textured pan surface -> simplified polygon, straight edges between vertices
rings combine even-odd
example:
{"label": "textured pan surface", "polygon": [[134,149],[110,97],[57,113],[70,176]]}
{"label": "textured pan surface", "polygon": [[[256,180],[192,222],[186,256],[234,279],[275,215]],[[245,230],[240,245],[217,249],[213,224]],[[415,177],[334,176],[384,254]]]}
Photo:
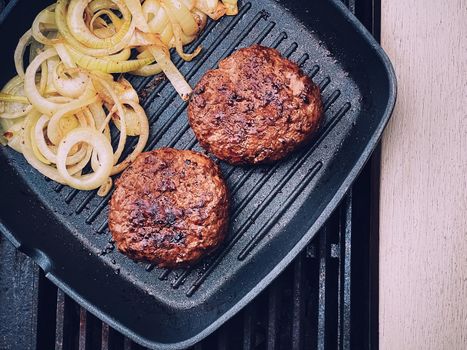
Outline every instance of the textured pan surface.
{"label": "textured pan surface", "polygon": [[[99,198],[92,192],[81,192],[49,182],[29,167],[22,157],[9,149],[2,148],[0,152],[0,192],[2,199],[0,206],[1,228],[15,245],[32,257],[47,272],[47,276],[85,307],[117,329],[141,343],[151,347],[178,348],[192,344],[217,328],[263,289],[293,258],[313,236],[338,203],[370,155],[389,117],[395,98],[395,79],[389,63],[379,47],[341,4],[328,1],[241,1],[240,15],[209,24],[199,40],[204,49],[200,57],[189,63],[176,62],[191,84],[195,84],[206,70],[216,67],[218,62],[238,48],[257,43],[277,48],[282,54],[301,65],[303,69],[321,87],[325,108],[324,125],[309,147],[274,165],[254,167],[234,167],[220,163],[232,195],[231,228],[224,247],[193,269],[170,271],[135,263],[118,253],[109,242],[110,236],[107,229],[108,198]],[[186,107],[165,80],[133,78],[132,82],[139,91],[152,125],[148,149],[166,146],[201,151],[187,122]],[[4,42],[4,66],[0,78],[3,84],[12,74],[12,52],[18,38],[46,2],[19,1],[0,25],[4,33],[9,33]]]}

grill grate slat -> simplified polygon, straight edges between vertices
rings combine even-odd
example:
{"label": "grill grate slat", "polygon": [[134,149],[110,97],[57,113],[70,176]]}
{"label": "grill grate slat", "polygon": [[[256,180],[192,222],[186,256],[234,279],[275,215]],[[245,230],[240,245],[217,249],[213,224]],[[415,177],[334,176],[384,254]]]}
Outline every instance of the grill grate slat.
{"label": "grill grate slat", "polygon": [[295,260],[294,267],[293,295],[293,305],[292,340],[292,350],[301,350],[303,346],[304,335],[303,326],[305,315],[305,302],[304,277],[304,269],[303,254],[300,254],[298,258]]}
{"label": "grill grate slat", "polygon": [[89,347],[87,343],[88,335],[87,336],[88,331],[87,320],[87,313],[84,309],[80,309],[80,321],[79,340],[79,344],[78,349],[81,350],[85,350]]}
{"label": "grill grate slat", "polygon": [[75,346],[74,341],[75,335],[73,331],[79,326],[79,321],[77,317],[76,308],[74,304],[71,299],[67,296],[60,289],[57,292],[56,324],[55,339],[55,350],[66,350]]}
{"label": "grill grate slat", "polygon": [[256,309],[256,305],[253,303],[246,307],[243,313],[243,326],[244,324],[243,331],[243,350],[253,350],[255,345],[255,334],[254,330],[255,330]]}
{"label": "grill grate slat", "polygon": [[228,334],[227,329],[224,327],[223,327],[219,330],[218,335],[217,350],[227,350],[229,349]]}
{"label": "grill grate slat", "polygon": [[102,324],[102,334],[101,339],[102,337],[101,346],[101,350],[124,350],[123,336],[107,325],[106,324]]}
{"label": "grill grate slat", "polygon": [[326,307],[327,297],[326,299],[328,268],[327,264],[328,244],[328,231],[326,226],[320,236],[319,257],[319,291],[318,322],[317,347],[318,350],[326,350],[326,336],[325,332],[327,328],[326,325],[327,318],[326,317]]}
{"label": "grill grate slat", "polygon": [[127,338],[124,339],[123,349],[126,350],[132,350],[134,349],[132,341]]}
{"label": "grill grate slat", "polygon": [[338,329],[340,349],[350,349],[350,333],[351,329],[350,325],[351,313],[351,253],[352,227],[352,191],[351,189],[345,198],[341,208],[341,219],[339,227],[340,242],[341,250],[340,255],[344,258],[339,260],[339,286],[340,296],[338,304],[340,317],[338,319],[339,324]]}
{"label": "grill grate slat", "polygon": [[267,337],[268,340],[267,345],[267,350],[275,350],[279,349],[278,342],[279,331],[278,329],[280,310],[281,285],[279,280],[274,282],[269,289],[268,298],[268,314]]}

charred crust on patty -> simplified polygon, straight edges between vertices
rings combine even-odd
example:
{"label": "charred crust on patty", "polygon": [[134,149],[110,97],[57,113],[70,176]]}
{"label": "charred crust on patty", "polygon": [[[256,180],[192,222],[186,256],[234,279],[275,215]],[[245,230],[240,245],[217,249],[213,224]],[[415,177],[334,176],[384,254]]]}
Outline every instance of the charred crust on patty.
{"label": "charred crust on patty", "polygon": [[296,64],[282,57],[277,50],[257,45],[242,49],[220,62],[218,69],[207,71],[195,88],[188,109],[189,122],[201,145],[218,158],[233,164],[252,164],[276,161],[283,158],[310,140],[314,132],[319,126],[323,109],[319,88],[301,70]]}
{"label": "charred crust on patty", "polygon": [[220,245],[224,238],[227,230],[229,205],[227,188],[217,165],[209,158],[196,152],[166,148],[141,154],[116,182],[116,186],[110,202],[109,227],[117,246],[120,251],[135,260],[155,263],[161,267],[179,267],[193,264]]}

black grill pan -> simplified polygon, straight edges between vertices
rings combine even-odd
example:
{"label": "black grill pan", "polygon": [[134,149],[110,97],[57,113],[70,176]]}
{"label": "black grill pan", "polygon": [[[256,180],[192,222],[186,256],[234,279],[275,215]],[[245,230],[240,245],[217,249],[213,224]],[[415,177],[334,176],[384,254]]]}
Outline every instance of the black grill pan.
{"label": "black grill pan", "polygon": [[[224,247],[191,269],[171,271],[133,262],[117,252],[111,243],[106,221],[108,197],[103,199],[94,192],[79,192],[47,180],[30,167],[21,156],[10,149],[2,147],[0,151],[0,229],[16,247],[34,259],[45,272],[46,276],[84,307],[119,331],[145,346],[153,348],[176,349],[190,346],[212,332],[242,308],[274,279],[310,240],[338,204],[374,149],[389,118],[395,102],[395,78],[389,60],[370,35],[342,4],[334,0],[296,1],[240,1],[240,15],[210,23],[199,39],[190,47],[203,44],[203,53],[191,62],[174,61],[193,86],[208,69],[215,68],[218,62],[238,48],[257,43],[276,48],[303,68],[321,88],[326,111],[323,127],[309,146],[276,165],[253,167],[234,167],[220,163],[232,195],[231,229]],[[151,122],[151,135],[148,149],[166,146],[201,151],[187,122],[186,107],[165,79],[154,78],[130,78],[138,91]],[[11,1],[0,20],[3,49],[2,69],[0,83],[4,84],[13,74],[13,51],[19,37],[30,25],[34,17],[48,2]]]}

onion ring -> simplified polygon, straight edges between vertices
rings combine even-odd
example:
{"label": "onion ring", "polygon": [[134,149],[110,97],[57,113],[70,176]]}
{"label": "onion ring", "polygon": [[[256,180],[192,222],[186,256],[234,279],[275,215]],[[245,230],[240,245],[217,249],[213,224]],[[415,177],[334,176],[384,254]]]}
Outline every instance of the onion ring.
{"label": "onion ring", "polygon": [[[57,168],[58,172],[66,184],[80,190],[90,190],[98,188],[109,178],[111,173],[113,164],[112,159],[112,149],[106,138],[100,132],[88,127],[80,127],[71,131],[63,138],[58,147],[57,156]],[[83,175],[79,177],[72,176],[67,168],[66,163],[67,156],[73,146],[82,142],[87,143],[93,146],[93,151],[99,156],[99,164],[98,168],[94,173]]]}

